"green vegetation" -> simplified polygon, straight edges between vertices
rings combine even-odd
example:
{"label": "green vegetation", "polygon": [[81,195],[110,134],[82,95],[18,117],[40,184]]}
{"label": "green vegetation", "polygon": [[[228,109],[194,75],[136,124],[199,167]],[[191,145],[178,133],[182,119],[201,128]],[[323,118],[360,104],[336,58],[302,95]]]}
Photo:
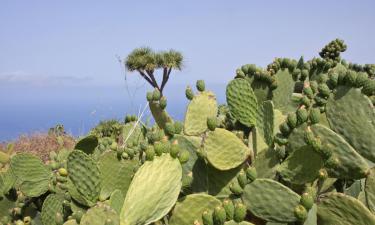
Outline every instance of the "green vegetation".
{"label": "green vegetation", "polygon": [[[375,224],[375,84],[375,64],[360,65],[348,63],[340,57],[347,48],[343,41],[336,39],[323,48],[319,57],[306,61],[302,57],[298,60],[278,57],[264,69],[251,64],[244,65],[237,69],[234,79],[228,83],[226,90],[227,105],[218,105],[214,93],[210,91],[203,80],[196,81],[196,92],[188,86],[185,93],[189,102],[183,122],[173,120],[167,113],[167,99],[163,91],[172,69],[181,69],[182,55],[174,51],[155,53],[149,48],[136,49],[127,57],[126,66],[130,71],[137,71],[154,88],[146,96],[156,124],[152,126],[145,126],[135,115],[126,115],[124,122],[112,120],[102,122],[85,137],[78,140],[74,148],[65,148],[51,154],[46,162],[29,153],[14,153],[11,146],[0,154],[1,163],[0,180],[0,224],[71,225],[142,225],[146,224],[165,225],[313,225],[353,224],[364,225]],[[163,69],[163,79],[160,85],[155,81],[154,70]],[[59,126],[49,132],[57,136],[62,135],[63,129]]]}

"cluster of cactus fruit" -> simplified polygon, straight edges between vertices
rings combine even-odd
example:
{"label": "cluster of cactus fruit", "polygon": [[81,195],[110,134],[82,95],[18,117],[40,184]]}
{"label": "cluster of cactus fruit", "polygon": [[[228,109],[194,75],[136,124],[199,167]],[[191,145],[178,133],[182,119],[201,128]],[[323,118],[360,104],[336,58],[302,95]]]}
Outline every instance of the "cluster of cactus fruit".
{"label": "cluster of cactus fruit", "polygon": [[277,58],[264,69],[249,63],[236,70],[235,78],[225,87],[227,104],[218,105],[214,93],[206,90],[204,81],[200,80],[196,83],[197,93],[189,86],[185,93],[189,102],[183,123],[172,119],[167,112],[167,100],[158,89],[147,93],[147,100],[155,122],[155,126],[149,127],[139,121],[136,116],[127,116],[124,123],[110,121],[97,127],[87,136],[79,140],[74,149],[64,149],[56,153],[51,152],[49,161],[45,164],[35,156],[27,153],[14,154],[1,152],[0,193],[0,224],[87,225],[253,225],[316,225],[351,224],[366,225],[375,224],[375,65],[371,64],[361,65],[348,63],[339,56],[347,48],[343,41],[336,39],[324,47],[318,57],[305,62],[302,56],[299,60]]}

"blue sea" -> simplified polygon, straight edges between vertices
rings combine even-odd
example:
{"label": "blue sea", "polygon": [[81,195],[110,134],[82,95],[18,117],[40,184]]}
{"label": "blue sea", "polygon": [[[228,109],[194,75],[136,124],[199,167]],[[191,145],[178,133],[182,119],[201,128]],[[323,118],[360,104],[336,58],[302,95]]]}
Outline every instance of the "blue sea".
{"label": "blue sea", "polygon": [[[48,87],[32,88],[24,87],[2,87],[0,90],[0,142],[8,141],[16,139],[19,135],[26,134],[31,134],[37,132],[46,132],[50,127],[54,127],[57,124],[63,124],[67,132],[75,136],[80,136],[85,135],[88,131],[102,120],[113,119],[123,120],[126,114],[138,114],[144,107],[146,103],[146,88],[135,89],[127,91],[126,87],[120,86],[103,87]],[[165,92],[168,101],[167,110],[172,117],[178,120],[183,120],[188,101],[185,97],[185,89],[186,85],[175,85],[169,87]],[[217,93],[217,97],[219,104],[225,101],[225,85],[211,85],[210,89]],[[143,120],[152,119],[147,108]]]}

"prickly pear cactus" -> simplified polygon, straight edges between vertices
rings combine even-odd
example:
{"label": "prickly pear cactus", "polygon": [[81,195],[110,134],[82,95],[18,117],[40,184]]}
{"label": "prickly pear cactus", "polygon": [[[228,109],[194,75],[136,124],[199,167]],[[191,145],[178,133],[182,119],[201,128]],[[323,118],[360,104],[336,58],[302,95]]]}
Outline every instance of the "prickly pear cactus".
{"label": "prickly pear cactus", "polygon": [[145,224],[149,224],[158,220],[165,216],[173,206],[177,200],[181,187],[182,169],[178,159],[174,159],[169,154],[165,154],[156,158],[152,161],[148,161],[139,168],[134,177],[127,192],[120,216],[121,225]]}
{"label": "prickly pear cactus", "polygon": [[95,161],[83,152],[75,150],[70,153],[68,160],[67,167],[68,169],[69,177],[72,182],[78,191],[82,196],[90,205],[94,205],[98,198],[100,193],[101,187],[100,171]]}
{"label": "prickly pear cactus", "polygon": [[204,91],[206,92],[202,92],[195,96],[189,104],[186,112],[184,124],[184,134],[191,136],[196,136],[201,134],[207,130],[207,118],[215,117],[217,113],[217,108],[216,97],[212,92],[208,92]]}
{"label": "prickly pear cactus", "polygon": [[41,215],[42,221],[44,225],[58,225],[56,221],[56,214],[58,213],[62,215],[63,213],[63,208],[62,199],[60,198],[56,195],[50,194],[45,200],[43,204]]}
{"label": "prickly pear cactus", "polygon": [[118,225],[120,224],[119,219],[119,217],[115,210],[111,209],[109,206],[102,204],[99,205],[89,209],[82,217],[81,222],[78,224],[83,225]]}

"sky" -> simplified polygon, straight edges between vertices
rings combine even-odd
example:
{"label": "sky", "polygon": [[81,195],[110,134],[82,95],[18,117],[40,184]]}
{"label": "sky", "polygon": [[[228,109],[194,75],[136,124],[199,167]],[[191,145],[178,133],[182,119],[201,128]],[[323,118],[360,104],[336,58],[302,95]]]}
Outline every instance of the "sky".
{"label": "sky", "polygon": [[[72,127],[87,123],[90,127],[99,120],[112,117],[122,117],[126,112],[137,113],[144,101],[145,91],[151,90],[136,73],[125,72],[121,61],[136,47],[148,46],[156,50],[176,49],[184,54],[184,65],[182,71],[174,71],[166,89],[166,94],[170,103],[185,103],[184,92],[185,85],[193,85],[197,79],[205,79],[207,87],[216,90],[220,102],[225,101],[225,85],[234,75],[236,68],[250,62],[264,67],[276,57],[285,57],[298,58],[302,55],[307,59],[317,56],[320,49],[330,41],[336,38],[344,39],[349,49],[342,55],[345,59],[358,63],[375,63],[375,31],[374,27],[375,15],[375,1],[320,0],[316,1],[235,1],[204,1],[200,0],[180,1],[145,0],[133,1],[76,1],[71,0],[55,1],[0,0],[0,141],[12,138],[21,133],[45,128],[61,121]],[[170,110],[182,118],[183,109],[176,109],[169,103]],[[93,114],[97,115],[90,123],[85,118]],[[80,128],[82,133],[89,128]]]}

